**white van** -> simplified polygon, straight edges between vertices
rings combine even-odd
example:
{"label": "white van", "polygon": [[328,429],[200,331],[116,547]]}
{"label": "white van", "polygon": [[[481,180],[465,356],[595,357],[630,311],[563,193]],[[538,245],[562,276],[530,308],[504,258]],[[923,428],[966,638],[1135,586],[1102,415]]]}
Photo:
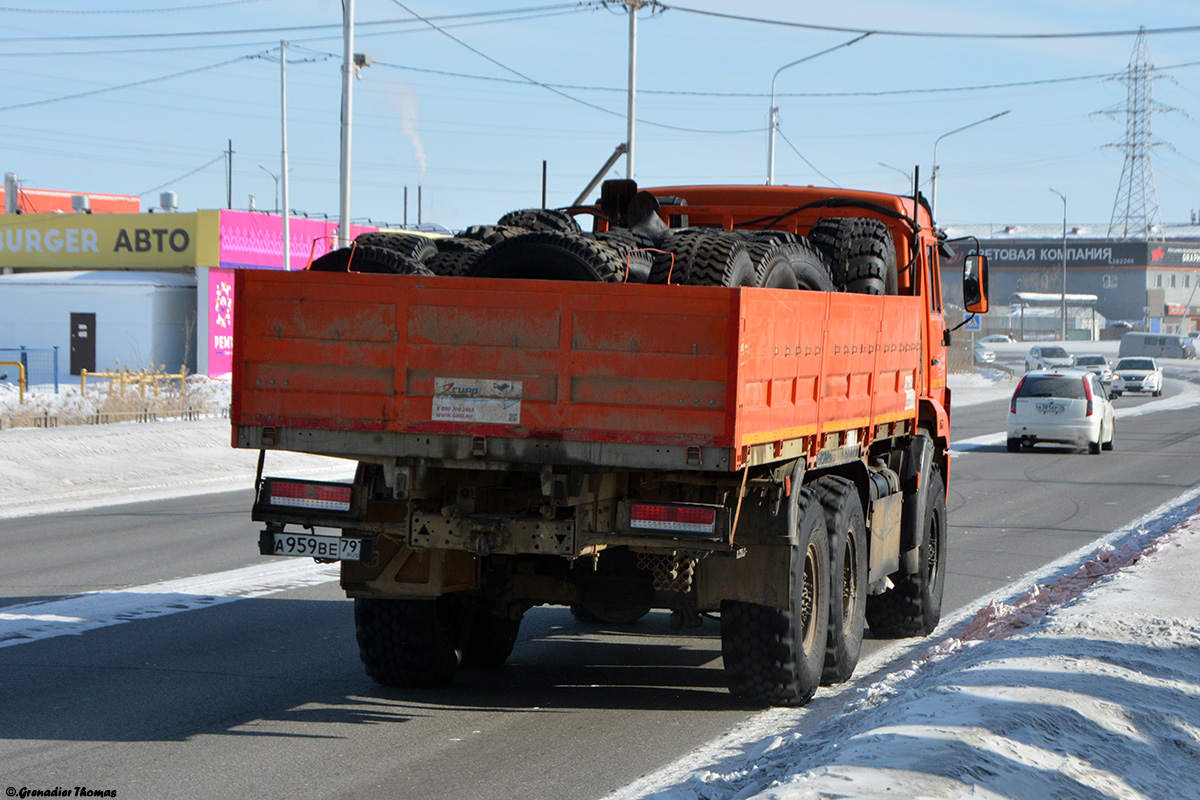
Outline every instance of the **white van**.
{"label": "white van", "polygon": [[1141,356],[1167,358],[1192,359],[1197,357],[1196,345],[1190,337],[1176,334],[1160,334],[1131,332],[1123,335],[1121,339],[1118,357]]}

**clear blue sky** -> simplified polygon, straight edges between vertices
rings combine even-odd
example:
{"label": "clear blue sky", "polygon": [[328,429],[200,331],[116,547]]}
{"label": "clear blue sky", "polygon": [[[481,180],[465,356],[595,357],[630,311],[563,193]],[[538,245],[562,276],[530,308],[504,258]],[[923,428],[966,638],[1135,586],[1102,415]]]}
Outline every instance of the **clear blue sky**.
{"label": "clear blue sky", "polygon": [[[721,19],[684,9],[726,12],[803,24],[880,31],[859,43],[781,72],[777,85],[782,138],[777,141],[776,182],[905,191],[914,164],[927,181],[939,135],[1010,108],[1007,116],[943,139],[939,147],[939,224],[1057,222],[1063,206],[1050,187],[1067,194],[1070,223],[1108,223],[1121,174],[1124,153],[1104,146],[1124,138],[1126,119],[1094,113],[1126,104],[1126,84],[1104,78],[1128,67],[1134,36],[1008,39],[899,37],[882,32],[1047,34],[1166,28],[1200,25],[1196,0],[968,3],[949,1],[846,0],[828,3],[684,1],[640,14],[636,178],[642,184],[765,182],[770,78],[783,65],[853,38],[857,34]],[[157,204],[160,187],[178,192],[181,210],[226,206],[224,151],[233,139],[233,206],[273,209],[279,164],[279,40],[289,41],[288,94],[292,208],[338,216],[341,0],[0,0],[0,172],[17,172],[26,187],[143,195],[143,209]],[[459,228],[540,203],[543,159],[548,163],[548,205],[569,204],[625,135],[628,18],[618,5],[556,3],[552,0],[404,0],[404,6],[445,28],[438,33],[393,0],[356,0],[357,50],[375,61],[355,83],[352,218],[402,222],[404,186],[409,188],[408,220],[415,223],[417,185],[423,186],[422,220]],[[1182,223],[1200,203],[1200,58],[1200,31],[1150,35],[1151,58],[1165,76],[1154,82],[1154,100],[1179,112],[1154,115],[1154,170],[1163,220]],[[624,178],[624,161],[611,174]]]}

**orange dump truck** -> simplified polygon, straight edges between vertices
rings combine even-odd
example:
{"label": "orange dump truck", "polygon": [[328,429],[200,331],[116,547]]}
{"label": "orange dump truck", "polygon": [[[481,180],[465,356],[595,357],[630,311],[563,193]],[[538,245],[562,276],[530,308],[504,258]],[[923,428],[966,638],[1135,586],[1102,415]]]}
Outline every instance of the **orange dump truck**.
{"label": "orange dump truck", "polygon": [[[340,561],[342,587],[354,599],[357,641],[368,675],[387,685],[434,686],[449,683],[459,669],[500,667],[512,652],[523,614],[537,604],[563,604],[584,624],[630,625],[654,609],[669,610],[675,628],[697,627],[703,614],[718,614],[729,690],[755,704],[803,704],[821,684],[846,680],[854,670],[866,625],[881,638],[928,634],[939,621],[947,542],[946,491],[950,401],[936,234],[923,198],[808,187],[674,187],[640,191],[630,181],[612,181],[594,207],[520,212],[441,240],[397,232],[369,234],[302,273],[242,271],[237,274],[232,422],[235,447],[315,453],[359,462],[352,484],[258,477],[253,519],[262,522],[261,553]],[[967,311],[986,311],[986,260],[973,254],[965,260],[962,294]]]}

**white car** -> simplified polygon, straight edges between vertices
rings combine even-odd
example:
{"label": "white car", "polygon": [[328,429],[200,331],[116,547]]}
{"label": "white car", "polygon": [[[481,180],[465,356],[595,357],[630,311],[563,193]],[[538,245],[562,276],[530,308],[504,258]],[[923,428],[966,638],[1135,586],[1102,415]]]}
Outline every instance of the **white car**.
{"label": "white car", "polygon": [[1102,383],[1106,385],[1111,384],[1113,377],[1113,371],[1108,361],[1103,355],[1095,354],[1080,354],[1075,357],[1075,367],[1081,369],[1085,369],[1095,373]]}
{"label": "white car", "polygon": [[1074,367],[1074,357],[1059,345],[1034,345],[1028,352],[1025,358],[1025,365],[1026,371],[1045,369],[1068,369]]}
{"label": "white car", "polygon": [[1011,452],[1040,443],[1054,443],[1086,446],[1093,455],[1113,449],[1115,437],[1115,412],[1106,392],[1095,374],[1085,370],[1034,370],[1023,376],[1012,397],[1007,420],[1007,450]]}
{"label": "white car", "polygon": [[1148,392],[1156,397],[1162,395],[1163,381],[1162,369],[1153,358],[1141,357],[1127,357],[1119,359],[1113,369],[1114,375],[1111,390],[1116,397],[1126,392]]}
{"label": "white car", "polygon": [[1002,343],[1011,343],[1015,341],[1011,336],[1000,334],[993,334],[976,340],[985,344]]}

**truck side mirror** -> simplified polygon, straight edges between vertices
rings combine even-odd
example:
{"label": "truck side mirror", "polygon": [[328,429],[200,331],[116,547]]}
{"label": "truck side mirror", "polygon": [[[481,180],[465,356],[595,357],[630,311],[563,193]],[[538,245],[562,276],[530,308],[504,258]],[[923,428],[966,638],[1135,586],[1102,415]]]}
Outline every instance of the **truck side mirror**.
{"label": "truck side mirror", "polygon": [[988,309],[987,257],[981,254],[973,254],[965,256],[964,261],[962,283],[964,306],[967,312],[978,314],[986,313]]}

